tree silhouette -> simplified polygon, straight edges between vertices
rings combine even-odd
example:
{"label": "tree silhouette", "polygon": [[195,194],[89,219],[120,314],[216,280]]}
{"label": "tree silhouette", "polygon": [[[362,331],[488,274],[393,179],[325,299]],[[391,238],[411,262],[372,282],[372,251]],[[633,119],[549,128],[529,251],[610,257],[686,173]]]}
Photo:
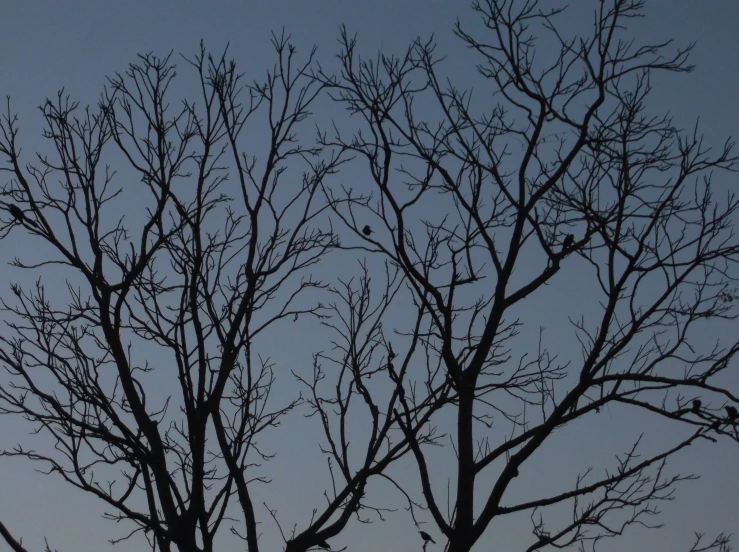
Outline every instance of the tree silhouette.
{"label": "tree silhouette", "polygon": [[[350,301],[340,307],[350,310],[368,299],[369,288],[338,290],[310,275],[317,263],[339,243],[320,192],[320,182],[343,162],[318,145],[303,145],[301,131],[323,86],[309,75],[315,51],[302,61],[285,35],[272,37],[277,63],[264,82],[245,83],[232,60],[210,56],[202,45],[197,55],[184,61],[198,76],[201,97],[187,99],[173,112],[174,65],[169,56],[142,55],[125,73],[110,77],[97,109],[84,110],[62,93],[44,104],[45,136],[58,152],[58,158],[39,156],[35,164],[21,160],[17,121],[9,107],[0,124],[0,152],[12,167],[13,179],[0,193],[16,202],[8,208],[17,221],[22,208],[39,222],[30,235],[51,247],[53,256],[40,262],[15,259],[14,267],[29,272],[53,268],[53,278],[68,282],[67,295],[48,291],[41,278],[34,286],[13,285],[15,300],[2,299],[3,317],[10,331],[0,335],[0,360],[9,378],[0,381],[1,412],[25,417],[56,442],[56,452],[44,453],[17,446],[0,454],[27,458],[108,504],[107,519],[132,524],[133,529],[114,543],[142,533],[155,550],[210,551],[225,521],[251,552],[259,550],[258,525],[264,514],[283,529],[279,511],[254,505],[254,487],[270,482],[262,465],[272,457],[257,442],[299,406],[324,410],[318,356],[313,380],[296,373],[315,399],[274,393],[276,376],[273,364],[259,355],[259,346],[283,322],[302,316],[325,321],[338,307],[320,304],[316,292]],[[288,551],[301,551],[323,546],[363,510],[366,482],[410,450],[392,417],[392,405],[404,378],[401,374],[388,395],[390,415],[380,418],[377,405],[367,416],[374,428],[366,443],[366,453],[355,466],[344,442],[332,442],[322,451],[340,470],[322,507],[314,510],[308,522],[282,534]],[[352,350],[340,360],[343,372],[356,379],[346,395],[335,386],[338,405],[354,396],[370,397],[360,382],[363,359]],[[121,155],[139,183],[118,188],[113,171],[103,168],[110,154]],[[267,145],[258,158],[241,154],[245,135],[260,128],[261,120]],[[363,325],[342,334],[354,348],[364,336]],[[415,439],[423,439],[432,409],[414,425]],[[11,240],[21,228],[10,223],[2,235]],[[59,176],[59,187],[47,185],[53,175]],[[375,334],[362,346],[376,348]],[[120,217],[121,204],[130,214]]]}
{"label": "tree silhouette", "polygon": [[[276,61],[266,80],[247,84],[233,61],[201,51],[184,62],[197,75],[200,97],[174,101],[175,68],[170,58],[147,54],[109,81],[97,108],[84,110],[61,93],[41,107],[54,156],[21,159],[17,120],[9,108],[0,122],[0,151],[12,176],[0,191],[12,219],[2,221],[1,238],[11,240],[21,232],[54,253],[39,262],[28,249],[12,263],[23,276],[0,301],[6,331],[0,335],[0,413],[23,417],[54,442],[49,452],[16,447],[0,454],[26,458],[107,504],[107,518],[133,528],[120,541],[141,533],[155,551],[212,552],[216,535],[228,525],[249,552],[260,550],[260,523],[273,520],[288,552],[324,548],[354,520],[370,522],[397,510],[367,498],[374,482],[390,483],[410,516],[409,532],[428,511],[448,552],[469,552],[502,516],[529,513],[533,534],[525,549],[591,545],[642,524],[687,476],[666,474],[666,461],[690,445],[739,438],[725,420],[736,420],[737,393],[721,384],[739,348],[739,340],[715,346],[692,341],[699,326],[717,330],[734,321],[739,245],[732,229],[739,201],[715,192],[711,174],[736,169],[729,141],[716,152],[650,109],[650,74],[689,72],[688,48],[671,51],[671,43],[636,46],[628,38],[627,22],[641,15],[642,0],[598,2],[593,33],[567,39],[557,24],[565,9],[534,1],[480,0],[473,5],[486,37],[458,22],[454,33],[477,57],[483,101],[444,77],[434,41],[415,40],[404,55],[361,59],[355,40],[342,28],[339,76],[314,63],[315,50],[301,63],[288,37],[274,36]],[[643,452],[639,433],[612,464],[581,473],[563,493],[539,489],[527,476],[567,427],[603,423],[603,408],[640,413],[679,426],[667,448]],[[329,479],[321,504],[295,525],[256,493],[273,478],[260,439],[299,411],[316,421]],[[287,342],[293,323],[308,318],[331,336],[304,368],[290,367],[301,392],[285,385],[259,347],[269,341]],[[525,332],[567,279],[576,276],[595,298],[567,303],[556,324],[571,321],[573,348],[549,352],[544,329],[535,344]],[[317,142],[306,137],[313,103],[323,92],[354,115],[336,126],[320,121]],[[330,252],[358,272],[318,280],[313,272]],[[360,194],[330,178],[351,163],[357,171],[368,170]],[[536,32],[547,33],[561,46],[551,59],[536,57]],[[727,550],[727,535],[704,544],[698,533],[691,551]],[[120,187],[107,159],[122,162],[136,178]],[[1,522],[0,533],[14,551],[26,550]],[[527,485],[529,498],[511,499],[513,481]],[[401,460],[411,464],[415,480],[394,471]],[[253,129],[263,149],[254,155],[246,144]],[[383,228],[383,243],[367,240],[373,228]],[[568,507],[572,519],[549,514]],[[304,458],[296,458],[290,470],[302,471]],[[423,550],[435,540],[422,530]]]}
{"label": "tree silhouette", "polygon": [[[710,418],[681,416],[690,409],[683,395],[697,392],[736,402],[737,395],[718,380],[739,349],[737,340],[714,348],[690,341],[699,326],[719,327],[737,316],[724,297],[736,285],[739,244],[732,228],[738,205],[735,195],[714,191],[711,174],[737,168],[730,143],[711,151],[697,132],[687,134],[650,108],[650,76],[658,72],[685,73],[690,46],[672,51],[671,43],[636,45],[628,35],[628,21],[642,15],[643,1],[615,0],[596,4],[593,31],[568,39],[559,23],[566,11],[547,2],[477,0],[473,7],[482,24],[477,32],[458,22],[454,33],[478,57],[465,62],[479,69],[474,95],[443,74],[444,62],[433,41],[415,40],[403,56],[361,57],[357,40],[343,28],[339,75],[324,69],[317,76],[361,123],[352,133],[337,125],[322,140],[363,165],[372,191],[321,184],[336,217],[351,229],[357,219],[373,220],[390,230],[387,243],[376,243],[369,251],[401,270],[411,297],[407,302],[424,310],[418,333],[397,332],[418,339],[416,363],[427,367],[412,399],[395,410],[396,419],[413,449],[423,501],[451,552],[469,552],[495,520],[524,511],[531,514],[533,538],[527,549],[592,544],[617,535],[655,513],[653,503],[668,498],[674,485],[693,476],[666,476],[663,467],[668,458],[690,445],[732,436]],[[516,475],[525,481],[527,466],[541,461],[545,443],[558,442],[564,426],[599,422],[593,417],[605,407],[619,405],[693,430],[659,452],[646,455],[639,432],[615,465],[587,471],[565,492],[551,494],[528,487],[530,499],[510,503],[506,493]],[[562,282],[574,274],[592,294],[587,304],[573,300],[562,321],[570,320],[581,353],[563,361],[547,350],[544,331],[536,351],[529,338],[517,338],[526,328],[522,313],[534,313]],[[443,466],[435,465],[439,452],[414,438],[412,427],[425,393],[447,388],[454,421],[449,427],[454,455]],[[559,507],[570,507],[573,519],[551,528],[543,516]],[[560,46],[551,56],[536,49],[537,32],[546,34]],[[581,245],[568,255],[576,234]],[[629,506],[634,515],[620,515]]]}

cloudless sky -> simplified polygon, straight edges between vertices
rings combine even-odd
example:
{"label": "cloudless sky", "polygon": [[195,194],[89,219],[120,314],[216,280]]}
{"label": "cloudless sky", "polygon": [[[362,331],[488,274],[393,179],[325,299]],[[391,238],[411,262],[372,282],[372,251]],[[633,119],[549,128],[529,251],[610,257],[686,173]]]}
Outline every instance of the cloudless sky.
{"label": "cloudless sky", "polygon": [[[334,70],[340,23],[359,34],[361,52],[372,55],[378,49],[401,54],[413,37],[435,35],[439,43],[439,53],[448,55],[442,71],[462,81],[477,62],[450,32],[457,17],[471,24],[475,17],[464,0],[265,0],[219,1],[171,0],[110,2],[101,0],[29,1],[4,1],[0,45],[0,96],[11,96],[12,108],[21,118],[21,143],[27,161],[41,142],[41,120],[36,107],[62,87],[81,103],[95,103],[108,75],[125,69],[139,52],[195,54],[200,40],[216,55],[230,42],[229,52],[249,79],[262,77],[274,61],[269,32],[285,28],[304,55],[316,43],[322,64]],[[652,41],[672,37],[682,44],[699,41],[690,61],[698,66],[691,75],[673,75],[655,80],[654,109],[671,110],[679,126],[690,129],[698,117],[709,142],[718,146],[738,130],[739,112],[737,105],[739,3],[734,0],[649,0],[646,19],[635,23],[634,32],[639,39]],[[42,550],[44,534],[60,552],[132,551],[145,549],[143,540],[130,540],[111,548],[106,539],[125,535],[126,528],[99,518],[104,505],[54,478],[37,475],[25,461],[0,458],[0,518],[32,550]],[[603,549],[665,552],[689,549],[693,530],[713,535],[723,530],[739,532],[739,447],[735,442],[709,446],[695,446],[669,464],[673,472],[702,474],[702,480],[679,486],[674,503],[662,504],[664,529],[649,532],[636,530]],[[624,448],[613,444],[612,434],[633,437],[635,423],[651,436],[670,431],[672,427],[639,414],[623,413],[615,409],[605,414],[598,424],[564,432],[546,451],[547,459],[522,475],[511,490],[512,496],[526,496],[528,490],[567,484],[587,465],[601,466]],[[316,461],[294,470],[296,449],[282,452],[272,463],[277,481],[263,493],[271,506],[284,508],[302,528],[314,505],[321,505],[326,465],[306,430],[312,422],[298,419],[276,432],[280,439],[298,441]],[[348,546],[348,552],[419,549],[416,531],[397,500],[400,511],[385,524],[363,525],[353,522],[333,546]],[[475,550],[498,552],[520,550],[532,542],[528,515],[493,524]],[[290,336],[291,350],[285,351],[284,342],[265,346],[278,362],[307,363],[316,348],[305,325]],[[0,246],[0,293],[8,293],[8,284],[19,276],[4,264],[29,243],[15,235]],[[34,443],[25,436],[29,428],[7,418],[0,420],[0,448],[10,448],[17,440]],[[573,301],[578,294],[577,277],[560,283],[558,298],[538,306],[548,313],[557,311],[559,301]],[[282,549],[265,510],[259,512],[264,525],[263,551]],[[588,16],[566,21],[567,29],[590,31]],[[736,190],[736,178],[723,175],[716,180],[726,189]],[[577,351],[571,330],[562,330],[562,343]],[[329,111],[317,113],[318,122],[330,120],[336,113]],[[415,473],[407,465],[397,468],[411,480]],[[736,366],[729,382],[739,385]],[[580,8],[590,0],[577,0],[572,4]],[[430,523],[423,528],[436,535],[435,527]],[[222,550],[236,550],[233,540]],[[177,59],[181,72],[190,70]],[[725,337],[736,337],[736,326]]]}

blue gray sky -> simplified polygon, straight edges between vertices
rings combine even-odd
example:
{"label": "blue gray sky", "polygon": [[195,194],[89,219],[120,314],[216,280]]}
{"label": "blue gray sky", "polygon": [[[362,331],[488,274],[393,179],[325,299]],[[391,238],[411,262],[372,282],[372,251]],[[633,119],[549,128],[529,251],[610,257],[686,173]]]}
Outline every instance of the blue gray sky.
{"label": "blue gray sky", "polygon": [[[62,87],[82,104],[95,102],[109,74],[124,70],[139,52],[195,54],[201,39],[214,55],[230,43],[229,52],[249,79],[263,76],[274,61],[269,32],[285,30],[304,54],[316,43],[321,64],[334,69],[340,23],[359,34],[361,52],[371,54],[378,50],[401,53],[414,37],[436,35],[440,53],[448,55],[442,71],[463,83],[474,68],[474,60],[451,32],[456,17],[468,22],[474,18],[465,1],[441,0],[273,0],[203,2],[166,0],[114,2],[71,0],[64,1],[5,2],[0,47],[0,95],[9,97],[21,121],[21,143],[28,157],[41,142],[41,121],[37,106]],[[736,89],[739,72],[738,3],[731,0],[649,0],[646,19],[635,23],[634,32],[638,38],[654,41],[674,36],[678,43],[698,42],[690,61],[698,66],[693,73],[655,79],[654,108],[672,112],[678,125],[690,129],[698,117],[709,142],[719,145],[731,134],[737,134],[739,115]],[[126,534],[125,528],[101,519],[102,504],[52,477],[38,475],[23,461],[1,458],[0,463],[0,517],[31,550],[42,550],[44,535],[60,552],[126,551],[142,550],[143,541],[130,540],[113,547],[106,540]],[[679,487],[674,502],[662,504],[664,528],[656,531],[636,530],[602,549],[667,552],[688,549],[694,530],[711,535],[723,530],[739,532],[739,447],[729,443],[692,448],[669,464],[672,472],[702,474],[702,479]],[[561,487],[588,465],[597,465],[621,451],[638,424],[646,434],[667,439],[672,428],[647,417],[611,410],[596,423],[558,436],[546,453],[546,460],[529,468],[510,492],[524,497],[530,489]],[[311,432],[311,421],[299,418],[286,424],[278,439],[302,444],[284,448],[272,464],[275,481],[263,497],[289,517],[290,524],[307,522],[313,506],[321,504],[325,467]],[[418,549],[417,532],[401,509],[385,523],[353,524],[331,544],[348,547],[349,552]],[[520,551],[531,542],[528,515],[493,525],[475,550]],[[305,325],[290,336],[290,351],[281,343],[265,344],[265,351],[279,363],[308,365],[319,335]],[[535,335],[541,322],[556,322],[562,305],[572,305],[581,291],[575,276],[559,283],[559,296],[538,305],[539,312],[530,312],[529,336]],[[0,419],[0,446],[7,447],[20,440],[29,444],[28,427],[8,419]],[[576,354],[578,348],[571,332],[553,327],[549,337],[562,354]],[[16,237],[0,244],[0,260],[3,264],[32,243]],[[277,534],[263,509],[264,551],[281,549]],[[18,274],[0,267],[0,293],[5,293]],[[315,460],[304,463],[301,472],[292,468],[301,449],[314,452]],[[568,28],[589,30],[587,17],[567,21]],[[716,181],[726,189],[736,190],[736,180],[719,174]],[[336,114],[328,110],[316,114],[319,120],[328,121]],[[237,550],[235,541],[224,540],[223,550]],[[398,469],[412,480],[413,470],[402,464]],[[728,339],[737,333],[735,327],[721,330]],[[444,473],[445,455],[440,455],[439,473]],[[730,383],[739,386],[735,368]],[[706,331],[702,338],[713,339],[715,335]],[[423,528],[435,534],[432,523]],[[589,0],[574,0],[577,7]],[[329,267],[336,272],[347,267]]]}

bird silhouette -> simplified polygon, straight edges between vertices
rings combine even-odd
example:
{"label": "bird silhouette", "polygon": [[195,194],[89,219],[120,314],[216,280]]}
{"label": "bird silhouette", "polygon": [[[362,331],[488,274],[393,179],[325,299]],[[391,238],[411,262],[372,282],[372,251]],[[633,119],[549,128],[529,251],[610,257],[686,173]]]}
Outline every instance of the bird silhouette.
{"label": "bird silhouette", "polygon": [[733,422],[739,418],[739,413],[735,407],[730,405],[731,406],[725,406],[725,409],[727,413],[727,417],[730,422]]}
{"label": "bird silhouette", "polygon": [[8,209],[10,213],[15,219],[16,221],[21,222],[26,218],[23,212],[17,205],[13,204],[8,204]]}
{"label": "bird silhouette", "polygon": [[324,540],[319,542],[316,544],[317,547],[322,549],[331,550],[330,545],[329,547],[328,543]]}
{"label": "bird silhouette", "polygon": [[562,249],[564,251],[568,250],[574,243],[574,239],[575,239],[573,234],[567,234],[565,238],[564,239]]}
{"label": "bird silhouette", "polygon": [[435,544],[437,544],[435,542],[429,534],[424,531],[419,531],[420,536],[421,536],[425,543],[429,542],[429,541]]}
{"label": "bird silhouette", "polygon": [[700,400],[696,399],[692,401],[692,405],[691,412],[697,414],[699,413],[702,406],[702,402]]}
{"label": "bird silhouette", "polygon": [[362,228],[362,233],[366,236],[370,236],[374,231],[369,225],[365,225],[363,229]]}

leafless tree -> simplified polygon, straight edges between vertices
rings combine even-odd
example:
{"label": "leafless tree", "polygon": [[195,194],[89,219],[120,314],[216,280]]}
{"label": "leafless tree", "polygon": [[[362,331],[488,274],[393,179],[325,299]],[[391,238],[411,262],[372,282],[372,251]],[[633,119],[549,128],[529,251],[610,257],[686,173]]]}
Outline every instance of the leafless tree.
{"label": "leafless tree", "polygon": [[[253,487],[268,480],[262,464],[271,457],[258,440],[304,402],[300,395],[274,398],[276,375],[271,362],[259,355],[259,344],[279,324],[307,317],[325,321],[335,308],[319,304],[314,293],[342,294],[310,275],[313,268],[337,244],[320,184],[344,162],[302,134],[323,85],[310,75],[315,52],[301,62],[287,36],[274,36],[277,63],[264,81],[247,85],[232,60],[210,56],[204,48],[182,64],[197,76],[198,101],[177,95],[175,65],[170,56],[143,55],[123,73],[110,78],[97,108],[82,109],[61,92],[41,108],[53,154],[22,159],[17,118],[9,106],[0,126],[0,148],[10,180],[2,189],[4,244],[23,232],[38,247],[39,257],[28,251],[12,265],[39,278],[35,285],[13,284],[14,296],[0,298],[6,328],[0,338],[0,360],[6,372],[0,383],[0,412],[24,417],[51,439],[51,446],[30,450],[19,446],[1,455],[26,457],[108,504],[107,518],[132,524],[132,531],[113,543],[143,532],[153,550],[209,551],[225,521],[251,552],[259,550],[259,518],[277,513],[254,504]],[[303,529],[285,536],[288,551],[305,551],[340,533],[353,514],[368,506],[361,502],[367,480],[409,449],[404,435],[385,451],[391,416],[381,421],[358,377],[378,336],[359,344],[357,329],[369,321],[361,311],[342,359],[341,373],[370,406],[375,431],[361,466],[352,472],[345,439],[330,445],[341,476],[334,479],[333,496]],[[324,412],[317,387],[321,371],[316,359],[316,381],[307,380],[314,412]],[[23,547],[2,524],[2,536],[15,550]],[[428,417],[417,422],[415,439],[422,442]],[[351,287],[347,287],[348,310],[354,309]],[[336,398],[339,409],[347,406],[343,397]],[[262,138],[255,146],[252,131]]]}
{"label": "leafless tree", "polygon": [[[689,445],[738,438],[736,425],[723,414],[723,406],[739,402],[739,394],[720,384],[739,347],[739,343],[698,343],[691,338],[700,327],[718,329],[736,319],[734,296],[739,245],[732,227],[738,204],[734,194],[715,191],[711,174],[736,169],[730,141],[717,150],[707,147],[698,131],[682,133],[668,116],[655,113],[650,78],[656,73],[689,73],[689,47],[675,49],[671,43],[637,45],[628,36],[628,21],[642,15],[642,0],[608,0],[596,3],[592,32],[568,38],[559,23],[566,10],[543,1],[479,0],[473,5],[483,32],[457,22],[454,33],[478,57],[454,62],[478,67],[475,96],[444,77],[434,41],[415,40],[403,56],[361,57],[356,39],[343,30],[339,75],[324,67],[315,75],[353,116],[322,135],[322,144],[365,164],[366,171],[353,177],[367,186],[322,185],[328,204],[356,241],[341,246],[385,258],[387,265],[400,271],[408,290],[399,300],[416,306],[418,318],[413,332],[405,325],[403,366],[416,366],[409,378],[417,381],[412,402],[399,399],[393,411],[415,458],[424,502],[451,552],[469,552],[495,519],[529,511],[533,536],[526,550],[573,545],[594,550],[599,540],[620,535],[632,524],[649,525],[660,501],[669,500],[676,485],[694,475],[668,475],[665,461]],[[635,430],[633,443],[613,465],[586,470],[566,492],[539,495],[513,504],[505,500],[506,490],[542,453],[542,445],[558,439],[564,425],[593,421],[604,408],[662,418],[678,426],[671,444],[655,453]],[[526,329],[521,313],[532,312],[567,274],[576,272],[598,298],[589,305],[571,304],[568,313],[581,355],[563,360],[547,350],[544,333],[537,348],[517,336]],[[451,441],[456,459],[448,491],[428,448],[413,426],[420,406],[437,396],[446,402],[441,411],[455,410]],[[573,511],[570,522],[545,522],[547,512],[567,506]],[[536,37],[543,33],[559,47],[537,50]],[[691,412],[691,399],[703,397],[698,413]],[[722,536],[708,547],[726,546]]]}
{"label": "leafless tree", "polygon": [[[689,47],[669,55],[670,43],[637,47],[623,38],[625,23],[641,14],[641,0],[600,2],[592,35],[567,38],[557,29],[564,10],[531,2],[483,0],[474,5],[490,40],[457,24],[456,35],[479,56],[479,74],[499,103],[478,108],[470,93],[443,81],[434,42],[415,41],[404,56],[361,60],[355,40],[343,31],[340,77],[313,69],[314,52],[300,64],[287,37],[274,37],[278,61],[265,82],[245,85],[233,62],[201,52],[184,64],[195,69],[201,94],[197,102],[176,96],[174,63],[150,54],[111,79],[97,109],[83,110],[61,93],[42,107],[53,155],[38,154],[33,164],[21,158],[17,121],[9,106],[0,128],[10,182],[1,191],[4,241],[24,231],[40,246],[12,264],[40,277],[35,286],[16,284],[1,303],[7,328],[0,345],[0,413],[23,416],[53,439],[45,451],[16,448],[1,454],[28,458],[109,504],[108,519],[134,524],[128,537],[143,531],[153,550],[210,550],[225,520],[250,552],[260,549],[255,484],[267,482],[269,453],[258,445],[262,433],[275,431],[284,417],[304,406],[324,432],[331,488],[306,522],[287,531],[279,510],[264,502],[290,552],[326,547],[354,517],[363,523],[393,510],[368,498],[370,484],[383,480],[396,489],[420,530],[420,511],[428,509],[450,552],[468,551],[501,516],[530,512],[533,537],[527,548],[590,546],[649,520],[685,476],[666,474],[665,461],[692,443],[739,438],[728,408],[738,397],[718,382],[739,347],[738,341],[709,347],[692,339],[698,327],[718,328],[735,318],[735,197],[715,200],[710,172],[735,169],[730,143],[712,153],[697,132],[685,136],[666,116],[649,114],[651,72],[687,72]],[[503,495],[568,424],[578,424],[615,405],[665,419],[683,430],[665,450],[643,452],[640,436],[604,475],[589,469],[566,491],[507,505]],[[586,275],[599,298],[585,316],[576,304],[569,313],[582,358],[562,360],[548,350],[543,332],[535,351],[523,339],[522,307],[545,298],[569,271]],[[311,373],[293,370],[306,396],[277,394],[275,366],[259,354],[259,342],[306,316],[320,321],[335,337],[314,356]],[[302,132],[315,100],[327,89],[354,114],[312,144]],[[329,250],[348,261],[361,254],[358,277],[325,282],[310,275]],[[335,186],[329,176],[356,159],[366,161],[373,191]],[[450,418],[455,467],[444,490],[430,450],[441,452]],[[406,479],[395,477],[393,465],[409,452],[417,468],[422,501]],[[550,60],[537,54],[531,29],[538,27],[561,45]],[[727,550],[725,534],[704,545],[698,533],[692,551]],[[562,505],[572,508],[572,521],[559,525],[544,517]],[[25,549],[1,522],[0,533],[13,550]],[[425,551],[435,539],[424,529],[418,543]],[[265,139],[253,146],[252,129]],[[341,243],[331,221],[342,225]]]}

